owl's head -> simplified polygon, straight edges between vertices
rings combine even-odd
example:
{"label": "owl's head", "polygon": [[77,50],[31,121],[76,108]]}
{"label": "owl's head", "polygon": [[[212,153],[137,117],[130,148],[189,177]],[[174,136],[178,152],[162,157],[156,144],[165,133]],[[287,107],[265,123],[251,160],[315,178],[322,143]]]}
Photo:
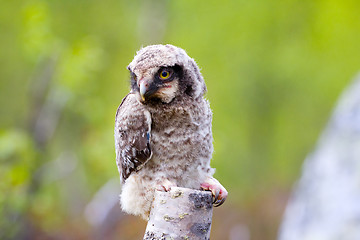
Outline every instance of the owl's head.
{"label": "owl's head", "polygon": [[160,101],[164,103],[170,103],[176,98],[183,98],[185,95],[195,99],[203,96],[206,91],[206,86],[202,76],[198,67],[193,59],[189,57],[183,49],[168,44],[166,45],[151,45],[139,50],[133,60],[128,66],[131,76],[131,89],[133,93],[137,94],[139,101],[145,103],[149,101]]}

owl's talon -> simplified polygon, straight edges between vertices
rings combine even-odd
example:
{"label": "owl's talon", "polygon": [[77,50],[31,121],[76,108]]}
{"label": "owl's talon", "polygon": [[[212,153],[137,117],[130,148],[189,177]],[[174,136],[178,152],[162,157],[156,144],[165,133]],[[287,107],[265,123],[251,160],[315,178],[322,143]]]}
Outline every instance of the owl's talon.
{"label": "owl's talon", "polygon": [[227,198],[224,198],[220,200],[218,199],[214,204],[213,203],[214,207],[218,207],[224,203],[226,199]]}
{"label": "owl's talon", "polygon": [[161,191],[169,192],[170,191],[172,187],[176,187],[177,185],[174,183],[166,179],[161,182],[160,183],[156,189],[156,190]]}
{"label": "owl's talon", "polygon": [[214,190],[216,191],[212,190],[213,197],[214,195],[213,200],[214,198],[213,204],[215,204],[218,200],[220,192],[220,189],[218,189]]}
{"label": "owl's talon", "polygon": [[201,188],[204,190],[208,190],[212,192],[213,198],[214,199],[213,204],[214,207],[217,207],[223,204],[225,201],[227,197],[228,193],[226,189],[214,178],[210,177],[209,177],[201,184]]}

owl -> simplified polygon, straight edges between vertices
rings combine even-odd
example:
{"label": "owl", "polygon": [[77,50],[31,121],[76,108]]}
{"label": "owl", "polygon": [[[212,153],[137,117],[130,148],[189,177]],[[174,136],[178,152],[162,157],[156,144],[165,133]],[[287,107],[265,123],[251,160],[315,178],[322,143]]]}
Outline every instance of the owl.
{"label": "owl", "polygon": [[209,103],[204,97],[207,89],[204,80],[196,63],[183,49],[169,45],[152,45],[140,49],[128,67],[131,78],[131,90],[122,101],[116,112],[114,137],[115,137],[116,161],[120,175],[120,180],[122,184],[120,199],[122,210],[130,214],[138,215],[147,220],[148,218],[155,190],[168,191],[175,186],[195,189],[208,190],[212,192],[214,200],[214,206],[219,206],[224,202],[228,194],[226,190],[213,176],[215,170],[209,166],[213,151],[212,122],[212,113]]}

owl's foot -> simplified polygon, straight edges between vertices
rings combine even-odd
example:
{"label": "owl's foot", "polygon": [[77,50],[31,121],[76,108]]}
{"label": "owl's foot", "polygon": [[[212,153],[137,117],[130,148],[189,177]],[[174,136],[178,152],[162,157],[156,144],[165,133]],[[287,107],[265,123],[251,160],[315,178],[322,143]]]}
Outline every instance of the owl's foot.
{"label": "owl's foot", "polygon": [[176,187],[177,186],[176,184],[172,182],[167,179],[163,180],[162,180],[157,187],[156,190],[160,191],[164,191],[166,192],[170,191],[172,187]]}
{"label": "owl's foot", "polygon": [[226,189],[221,185],[219,181],[212,177],[208,177],[201,185],[201,187],[203,190],[207,190],[211,191],[214,199],[213,203],[214,207],[217,207],[223,204],[225,201],[228,195],[228,193]]}

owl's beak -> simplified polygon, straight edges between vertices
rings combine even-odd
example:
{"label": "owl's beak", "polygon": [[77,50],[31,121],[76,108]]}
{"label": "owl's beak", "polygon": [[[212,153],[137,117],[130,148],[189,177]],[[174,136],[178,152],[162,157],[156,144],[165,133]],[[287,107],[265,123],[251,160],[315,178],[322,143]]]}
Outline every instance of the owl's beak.
{"label": "owl's beak", "polygon": [[158,87],[150,80],[142,80],[139,84],[139,90],[142,101],[144,101],[151,97],[158,89]]}
{"label": "owl's beak", "polygon": [[144,82],[143,82],[141,83],[140,84],[140,94],[142,101],[145,101],[145,94],[147,90],[147,88]]}

